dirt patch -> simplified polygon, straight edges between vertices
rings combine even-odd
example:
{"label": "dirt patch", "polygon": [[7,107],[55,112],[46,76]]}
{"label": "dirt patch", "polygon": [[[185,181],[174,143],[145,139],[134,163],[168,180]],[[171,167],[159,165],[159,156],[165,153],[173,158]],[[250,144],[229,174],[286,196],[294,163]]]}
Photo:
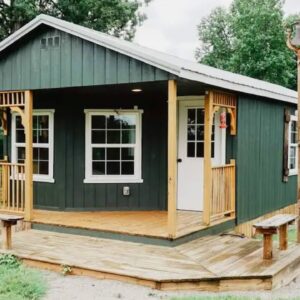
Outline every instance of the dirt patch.
{"label": "dirt patch", "polygon": [[114,300],[118,299],[131,300],[146,300],[169,299],[173,297],[196,296],[236,295],[241,296],[245,296],[253,298],[268,299],[272,300],[281,299],[293,299],[300,296],[300,277],[297,278],[287,286],[272,291],[254,292],[237,292],[221,293],[189,292],[162,292],[141,286],[124,283],[118,281],[106,280],[98,280],[93,278],[80,276],[65,276],[52,272],[43,271],[45,278],[48,283],[49,289],[47,294],[44,300],[66,300],[70,299],[75,300],[97,300]]}

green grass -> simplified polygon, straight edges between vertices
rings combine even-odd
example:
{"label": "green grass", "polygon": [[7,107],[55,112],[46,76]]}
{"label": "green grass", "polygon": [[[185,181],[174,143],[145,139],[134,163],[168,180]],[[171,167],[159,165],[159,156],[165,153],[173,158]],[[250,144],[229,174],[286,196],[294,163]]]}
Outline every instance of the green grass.
{"label": "green grass", "polygon": [[[296,230],[295,225],[291,225],[293,226],[289,226],[288,233],[288,241],[291,242],[296,242],[297,237],[296,236]],[[279,236],[278,235],[278,234],[274,235],[273,236],[273,241],[278,241]],[[254,238],[261,240],[262,240],[262,236],[263,235],[259,234]]]}
{"label": "green grass", "polygon": [[45,295],[46,289],[46,285],[41,275],[38,271],[28,268],[24,266],[12,255],[0,255],[0,300],[36,300],[40,299]]}

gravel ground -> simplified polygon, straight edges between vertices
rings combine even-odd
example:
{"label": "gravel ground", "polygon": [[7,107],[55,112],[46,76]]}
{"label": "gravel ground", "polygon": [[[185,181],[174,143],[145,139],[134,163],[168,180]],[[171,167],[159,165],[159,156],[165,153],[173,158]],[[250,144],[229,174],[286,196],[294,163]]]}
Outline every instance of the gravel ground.
{"label": "gravel ground", "polygon": [[[131,300],[145,300],[170,299],[175,296],[177,297],[190,296],[216,296],[217,293],[191,292],[159,292],[159,291],[144,287],[110,280],[98,280],[93,278],[80,276],[63,276],[54,272],[43,271],[43,275],[48,283],[49,289],[47,294],[45,300],[104,300],[114,300],[118,299]],[[270,292],[242,292],[218,293],[217,295],[226,295],[224,294],[244,296],[255,299],[259,298],[262,299],[300,299],[300,276],[287,286]]]}

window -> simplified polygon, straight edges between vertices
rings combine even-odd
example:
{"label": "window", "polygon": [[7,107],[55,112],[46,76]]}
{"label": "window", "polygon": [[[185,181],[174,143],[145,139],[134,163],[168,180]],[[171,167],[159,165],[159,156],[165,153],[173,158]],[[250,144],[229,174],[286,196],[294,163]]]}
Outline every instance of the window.
{"label": "window", "polygon": [[292,115],[289,124],[289,142],[288,159],[289,175],[296,175],[297,173],[298,158],[297,143],[297,116]]}
{"label": "window", "polygon": [[99,182],[142,182],[141,175],[141,115],[142,111],[138,110],[122,110],[118,111],[90,110],[86,110],[86,177],[84,182],[88,183]]}
{"label": "window", "polygon": [[[53,175],[53,122],[54,110],[37,110],[33,112],[33,180],[35,181],[54,182]],[[25,159],[25,134],[20,115],[13,113],[12,118],[12,162],[24,163]]]}

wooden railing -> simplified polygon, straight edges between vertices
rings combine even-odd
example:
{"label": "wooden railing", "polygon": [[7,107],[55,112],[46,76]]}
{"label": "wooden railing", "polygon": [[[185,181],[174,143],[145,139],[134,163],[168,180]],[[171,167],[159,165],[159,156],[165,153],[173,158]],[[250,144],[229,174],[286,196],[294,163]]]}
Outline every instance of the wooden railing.
{"label": "wooden railing", "polygon": [[0,209],[3,211],[24,212],[25,198],[25,165],[16,163],[9,163],[4,161],[0,161]]}
{"label": "wooden railing", "polygon": [[216,218],[226,216],[235,216],[235,174],[236,170],[235,166],[235,162],[233,159],[230,164],[221,166],[213,167],[212,170],[212,191],[211,214],[211,218]]}

